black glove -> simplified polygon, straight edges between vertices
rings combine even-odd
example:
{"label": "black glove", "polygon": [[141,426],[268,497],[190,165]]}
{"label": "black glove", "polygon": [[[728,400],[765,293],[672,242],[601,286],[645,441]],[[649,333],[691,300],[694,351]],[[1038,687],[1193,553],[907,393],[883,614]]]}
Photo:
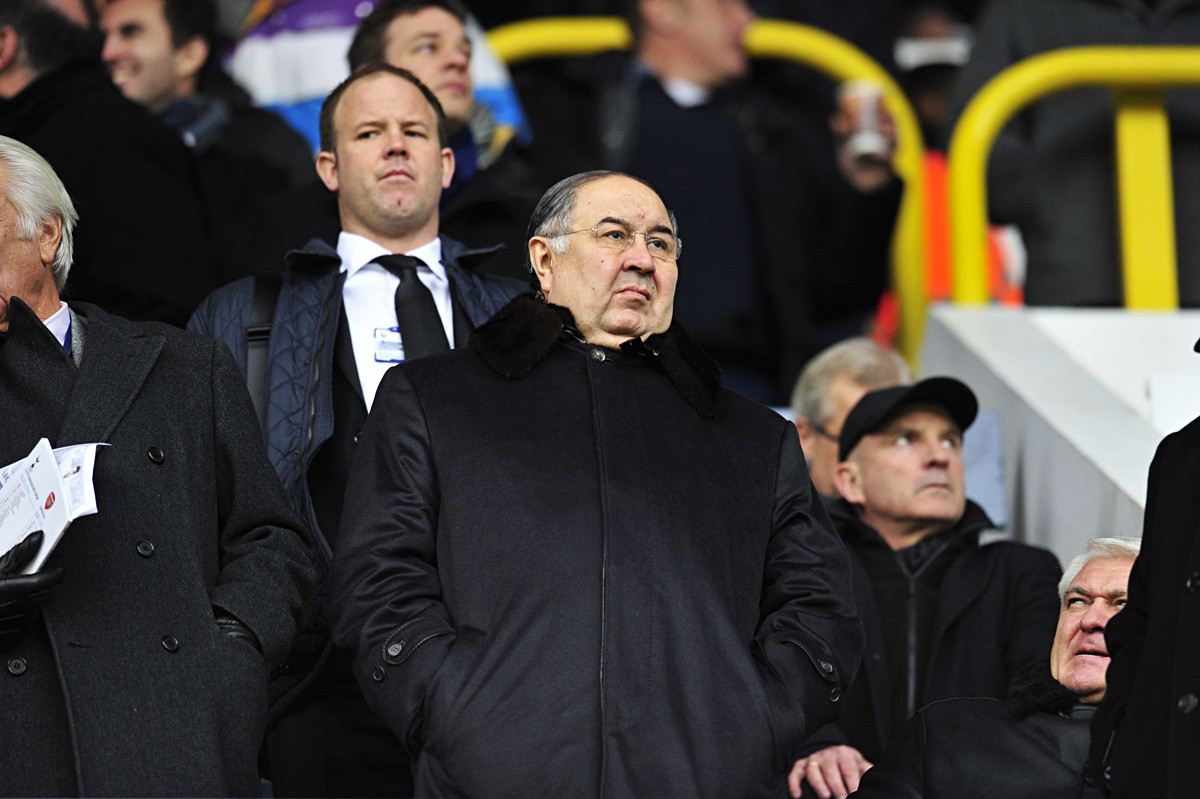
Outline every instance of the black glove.
{"label": "black glove", "polygon": [[35,622],[45,594],[64,579],[62,567],[29,575],[17,574],[40,550],[44,534],[39,530],[31,534],[0,558],[0,649],[10,647],[22,639],[31,625]]}
{"label": "black glove", "polygon": [[232,638],[239,639],[251,645],[262,655],[261,646],[256,635],[238,619],[227,616],[216,617],[217,626],[223,634]]}

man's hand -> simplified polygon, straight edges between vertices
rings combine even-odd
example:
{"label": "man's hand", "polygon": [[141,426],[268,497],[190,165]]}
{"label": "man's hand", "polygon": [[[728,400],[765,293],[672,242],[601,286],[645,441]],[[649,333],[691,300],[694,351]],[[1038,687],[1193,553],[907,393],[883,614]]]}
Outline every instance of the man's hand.
{"label": "man's hand", "polygon": [[857,749],[842,744],[819,750],[796,762],[787,780],[791,796],[796,799],[802,796],[801,783],[806,780],[821,799],[843,799],[858,789],[861,776],[874,765],[866,760]]}
{"label": "man's hand", "polygon": [[58,584],[63,578],[62,567],[29,575],[19,575],[20,570],[39,552],[43,539],[43,532],[38,530],[0,557],[0,648],[5,648],[19,642],[36,619],[45,593]]}
{"label": "man's hand", "polygon": [[896,144],[895,121],[881,100],[871,112],[875,120],[872,128],[879,136],[882,147],[878,152],[866,153],[854,152],[848,146],[859,128],[862,109],[844,101],[829,122],[837,143],[838,164],[845,178],[859,191],[869,192],[879,188],[892,179],[894,174],[891,163]]}

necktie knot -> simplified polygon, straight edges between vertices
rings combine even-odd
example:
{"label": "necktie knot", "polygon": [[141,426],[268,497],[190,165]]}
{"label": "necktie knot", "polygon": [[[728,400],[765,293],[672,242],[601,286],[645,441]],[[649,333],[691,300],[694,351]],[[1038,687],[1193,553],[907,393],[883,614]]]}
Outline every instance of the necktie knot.
{"label": "necktie knot", "polygon": [[391,254],[377,257],[371,263],[377,263],[385,269],[398,277],[403,281],[407,275],[416,275],[418,269],[426,264],[423,261],[413,256],[402,254]]}

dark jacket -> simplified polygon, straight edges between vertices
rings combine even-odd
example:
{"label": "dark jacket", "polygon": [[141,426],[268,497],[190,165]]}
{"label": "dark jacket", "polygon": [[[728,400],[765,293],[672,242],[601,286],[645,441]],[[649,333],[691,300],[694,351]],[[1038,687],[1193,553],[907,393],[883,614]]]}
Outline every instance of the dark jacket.
{"label": "dark jacket", "polygon": [[[1053,553],[1011,540],[979,545],[979,535],[993,527],[983,510],[969,500],[963,516],[950,532],[960,545],[939,586],[924,682],[915,687],[915,709],[934,701],[957,697],[1004,697],[1015,675],[1032,664],[1044,660],[1052,644],[1058,617],[1057,583],[1062,571]],[[854,595],[867,639],[862,668],[845,701],[867,707],[874,725],[850,726],[843,721],[818,731],[803,747],[806,754],[833,744],[850,744],[874,763],[905,718],[895,718],[880,602],[862,557],[865,546],[887,546],[875,531],[860,522],[850,504],[840,500],[829,504],[830,513],[851,554]]]}
{"label": "dark jacket", "polygon": [[1200,699],[1200,545],[1200,508],[1195,501],[1195,484],[1200,472],[1200,423],[1198,419],[1162,441],[1150,469],[1142,548],[1130,574],[1128,603],[1106,626],[1105,636],[1111,658],[1107,674],[1107,690],[1093,724],[1092,751],[1093,776],[1103,782],[1113,797],[1179,797],[1200,795]]}
{"label": "dark jacket", "polygon": [[387,372],[364,432],[347,494],[332,585],[335,639],[354,653],[356,674],[371,706],[411,748],[418,796],[779,796],[796,748],[808,729],[832,719],[857,664],[861,638],[849,595],[847,557],[811,487],[794,427],[762,406],[720,387],[714,365],[677,329],[610,349],[582,343],[568,312],[527,297],[518,298],[472,336],[470,349],[414,361]]}
{"label": "dark jacket", "polygon": [[31,146],[51,164],[72,198],[81,218],[75,232],[74,262],[63,298],[93,302],[111,312],[131,319],[164,321],[182,326],[201,299],[220,284],[220,273],[199,184],[190,155],[177,136],[142,107],[122,96],[99,60],[74,63],[40,77],[13,98],[0,101],[0,133]]}
{"label": "dark jacket", "polygon": [[[268,453],[292,506],[303,515],[314,534],[314,550],[322,576],[327,573],[331,555],[327,534],[317,524],[307,477],[315,455],[333,432],[332,377],[335,339],[340,314],[344,277],[336,251],[323,241],[314,239],[302,250],[290,252],[272,323],[268,352],[267,392],[270,399],[263,424]],[[474,326],[481,324],[525,287],[516,281],[474,274],[468,270],[478,261],[489,257],[491,250],[470,250],[450,238],[442,237],[442,259],[455,296]],[[246,334],[255,279],[245,278],[223,287],[204,300],[189,323],[189,329],[219,339],[227,343],[243,376],[246,370]],[[327,649],[328,633],[322,618],[317,617],[304,649],[291,660],[290,669],[298,676],[303,676],[319,653]]]}
{"label": "dark jacket", "polygon": [[[820,328],[871,314],[889,281],[888,250],[900,196],[898,180],[869,195],[854,190],[838,170],[825,108],[819,114],[819,121],[749,84],[720,91],[712,101],[731,119],[738,140],[731,143],[730,155],[741,154],[749,184],[747,200],[753,238],[738,244],[752,253],[763,306],[754,324],[765,324],[767,341],[758,358],[768,380],[774,384],[778,404],[785,404],[798,373],[808,359],[831,343]],[[547,186],[568,175],[591,169],[629,170],[634,157],[639,119],[638,81],[628,54],[609,52],[596,57],[573,59],[555,69],[540,61],[536,69],[518,70],[513,73],[535,135],[530,156],[541,182]],[[682,255],[685,270],[688,250],[704,248],[724,231],[689,229],[684,223],[680,236],[688,245]],[[674,185],[655,185],[670,207]],[[727,206],[736,198],[712,194],[712,202]],[[677,315],[686,322],[689,307],[677,304]],[[668,134],[684,140],[693,132],[679,129]],[[728,342],[701,342],[710,347],[728,346]]]}
{"label": "dark jacket", "polygon": [[[1112,96],[1106,89],[1091,88],[1053,94],[1017,115],[996,140],[988,171],[989,215],[995,222],[1019,226],[1027,252],[1025,300],[1030,305],[1116,306],[1123,304],[1116,210]],[[995,75],[1018,62],[1058,48],[1078,46],[1193,46],[1200,40],[1200,2],[1193,0],[1011,0],[995,0],[984,6],[970,59],[959,75],[951,104],[951,122],[955,123],[969,100]],[[1173,171],[1180,302],[1184,307],[1200,306],[1200,229],[1193,221],[1200,217],[1200,193],[1184,189],[1200,180],[1200,91],[1188,89],[1168,93]]]}
{"label": "dark jacket", "polygon": [[[69,747],[79,796],[258,796],[257,756],[265,726],[268,671],[282,663],[315,592],[315,576],[301,532],[303,524],[290,509],[266,458],[250,401],[225,345],[164,325],[130,323],[85,303],[72,304],[74,326],[84,325],[81,362],[76,372],[60,345],[22,302],[10,304],[10,332],[0,340],[0,464],[23,458],[43,435],[55,446],[103,442],[95,461],[96,514],[79,518],[67,530],[45,568],[63,567],[64,581],[48,594],[42,612],[44,627],[2,654],[8,668],[0,682],[4,747],[0,747],[0,790],[9,795],[22,780],[48,768],[44,758],[21,759],[30,739],[14,719],[29,710],[61,722],[50,738]],[[221,633],[213,618],[218,608],[238,619],[254,633],[263,651]]]}
{"label": "dark jacket", "polygon": [[1077,696],[1055,681],[1043,661],[1017,677],[1006,701],[993,698],[959,698],[935,702],[917,711],[889,747],[882,760],[865,774],[854,799],[964,799],[1002,796],[1023,799],[1062,799],[1099,794],[1081,780],[1089,742],[1089,725],[1096,706],[1079,704]]}

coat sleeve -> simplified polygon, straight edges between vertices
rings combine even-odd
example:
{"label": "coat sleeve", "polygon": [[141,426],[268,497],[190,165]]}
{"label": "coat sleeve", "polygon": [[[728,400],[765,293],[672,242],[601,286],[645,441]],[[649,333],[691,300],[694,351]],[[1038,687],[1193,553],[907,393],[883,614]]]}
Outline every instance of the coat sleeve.
{"label": "coat sleeve", "polygon": [[243,381],[225,344],[214,341],[211,386],[214,415],[214,444],[218,497],[219,543],[219,571],[211,603],[236,617],[257,636],[267,662],[275,666],[285,661],[295,635],[315,601],[316,577],[305,525],[289,507],[276,473],[267,459],[258,423]]}
{"label": "coat sleeve", "polygon": [[1165,452],[1177,435],[1171,435],[1161,444],[1149,470],[1147,496],[1140,552],[1130,572],[1126,606],[1110,620],[1105,629],[1105,640],[1111,659],[1105,676],[1106,690],[1092,720],[1090,749],[1087,770],[1095,785],[1107,785],[1104,774],[1108,764],[1111,745],[1129,702],[1146,635],[1152,590],[1149,575],[1155,552],[1154,540],[1159,487],[1162,483],[1160,473]]}
{"label": "coat sleeve", "polygon": [[789,424],[781,437],[773,517],[773,530],[766,555],[760,624],[753,646],[764,667],[776,738],[787,750],[786,755],[792,758],[807,734],[838,717],[841,697],[853,680],[863,651],[864,637],[850,588],[851,572],[848,554],[813,489],[795,429]]}
{"label": "coat sleeve", "polygon": [[1010,611],[1008,618],[1008,639],[1004,647],[1005,682],[1010,683],[1016,675],[1035,664],[1044,661],[1053,643],[1059,615],[1058,583],[1063,573],[1056,556],[1040,548],[1022,546],[1012,552],[1022,554],[1022,561],[1012,565],[1007,571],[1009,577],[1008,594],[1011,598]]}
{"label": "coat sleeve", "polygon": [[858,790],[851,795],[856,799],[921,799],[925,794],[926,723],[923,711],[919,711],[906,722],[889,745],[879,762],[863,775]]}
{"label": "coat sleeve", "polygon": [[413,749],[425,692],[457,633],[443,600],[437,565],[436,546],[439,499],[431,445],[419,399],[402,365],[389,370],[382,381],[351,468],[331,573],[332,631],[337,645],[352,652],[354,672],[368,703],[397,736]]}

